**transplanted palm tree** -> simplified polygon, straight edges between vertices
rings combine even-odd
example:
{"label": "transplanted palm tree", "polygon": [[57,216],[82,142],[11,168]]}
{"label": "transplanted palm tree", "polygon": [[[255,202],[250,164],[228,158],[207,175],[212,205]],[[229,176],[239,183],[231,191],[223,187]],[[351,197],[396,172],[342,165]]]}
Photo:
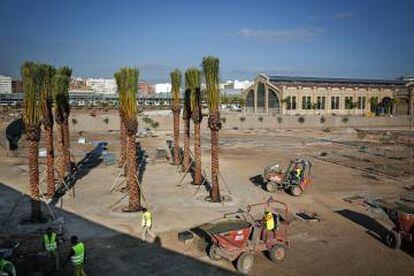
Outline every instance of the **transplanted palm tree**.
{"label": "transplanted palm tree", "polygon": [[68,84],[65,88],[64,92],[66,97],[62,98],[65,100],[64,107],[63,111],[64,111],[63,131],[64,137],[63,141],[64,143],[64,160],[69,173],[71,169],[70,150],[70,145],[69,124],[70,107],[69,100],[69,86],[70,78],[72,74],[72,69],[67,66],[62,66],[64,67],[59,68],[58,73],[68,78]]}
{"label": "transplanted palm tree", "polygon": [[138,126],[137,115],[137,110],[136,95],[138,88],[138,70],[133,68],[123,68],[115,74],[120,92],[122,95],[120,103],[120,108],[124,119],[126,132],[127,150],[126,166],[127,184],[129,195],[129,206],[122,210],[129,212],[138,211],[142,208],[140,205],[140,193],[138,185],[136,157],[136,146],[135,139]]}
{"label": "transplanted palm tree", "polygon": [[47,155],[46,165],[47,197],[50,198],[52,197],[55,191],[54,161],[53,133],[53,127],[54,123],[53,118],[53,112],[52,108],[53,104],[52,89],[52,79],[56,71],[54,67],[46,64],[40,65],[41,77],[42,75],[40,86],[40,104],[43,118],[42,119],[43,126],[45,131],[45,140]]}
{"label": "transplanted palm tree", "polygon": [[120,142],[121,146],[120,155],[118,163],[118,167],[120,168],[124,167],[125,161],[126,163],[127,151],[127,136],[126,131],[124,113],[123,115],[121,104],[124,100],[124,94],[125,90],[123,87],[125,81],[124,79],[125,75],[120,71],[114,74],[117,83],[119,98],[119,102],[120,130]]}
{"label": "transplanted palm tree", "polygon": [[67,93],[69,86],[69,78],[65,75],[58,71],[53,77],[52,82],[53,93],[54,111],[54,118],[57,125],[57,138],[58,136],[57,147],[58,151],[60,154],[58,161],[58,165],[59,171],[62,177],[65,176],[68,171],[67,163],[65,157],[65,132],[64,128],[65,116],[65,112],[68,108],[68,93]]}
{"label": "transplanted palm tree", "polygon": [[186,172],[189,170],[190,166],[190,131],[191,109],[191,91],[187,84],[188,84],[187,75],[186,73],[185,78],[185,86],[183,106],[183,110],[184,132],[184,137],[183,141],[184,145],[183,167],[183,171]]}
{"label": "transplanted palm tree", "polygon": [[191,68],[186,71],[185,75],[186,83],[186,89],[190,90],[191,96],[191,114],[194,125],[194,151],[195,161],[194,184],[197,185],[201,185],[202,179],[201,154],[201,134],[200,125],[202,120],[201,103],[201,91],[200,87],[201,77],[201,71],[195,68]]}
{"label": "transplanted palm tree", "polygon": [[174,135],[174,162],[177,167],[180,162],[180,137],[179,133],[180,129],[180,113],[181,109],[180,102],[180,96],[181,78],[182,80],[181,72],[176,68],[175,70],[171,72],[172,92],[173,104],[172,104]]}
{"label": "transplanted palm tree", "polygon": [[24,121],[26,133],[26,138],[28,142],[29,181],[29,185],[31,200],[31,217],[33,221],[38,221],[41,217],[41,211],[39,187],[39,174],[38,161],[39,143],[41,131],[41,125],[42,115],[39,97],[39,66],[31,62],[25,62],[21,69],[21,74],[23,82],[24,94],[25,92],[24,101]]}
{"label": "transplanted palm tree", "polygon": [[208,95],[208,99],[209,113],[208,123],[211,133],[211,178],[210,200],[214,202],[218,202],[222,200],[221,199],[218,180],[219,166],[219,150],[218,146],[219,130],[221,129],[221,125],[219,109],[219,101],[220,97],[219,84],[219,59],[213,56],[209,56],[204,58],[202,64],[206,82],[206,86]]}

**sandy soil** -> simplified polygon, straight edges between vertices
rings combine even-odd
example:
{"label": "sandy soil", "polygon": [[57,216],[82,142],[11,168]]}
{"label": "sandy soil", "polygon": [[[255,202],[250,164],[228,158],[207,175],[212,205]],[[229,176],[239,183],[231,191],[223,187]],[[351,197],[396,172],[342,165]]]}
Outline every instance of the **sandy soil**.
{"label": "sandy soil", "polygon": [[[148,205],[154,210],[154,232],[160,236],[161,243],[152,244],[141,241],[140,214],[124,214],[120,210],[127,202],[127,198],[114,205],[123,195],[118,188],[112,192],[108,192],[117,175],[116,166],[106,166],[100,157],[95,158],[84,167],[84,171],[74,186],[75,196],[70,191],[52,207],[55,216],[65,218],[65,236],[76,235],[85,242],[88,249],[88,258],[86,269],[90,275],[113,275],[123,273],[127,275],[140,273],[153,274],[209,274],[214,275],[236,273],[233,265],[227,261],[212,262],[206,255],[204,242],[197,238],[191,243],[185,244],[178,241],[176,233],[219,218],[225,213],[234,211],[251,203],[263,201],[272,195],[277,199],[287,202],[292,213],[300,211],[317,212],[321,218],[320,222],[293,221],[289,228],[289,240],[291,244],[286,261],[276,265],[263,255],[256,255],[254,275],[266,275],[280,273],[287,275],[334,275],[412,275],[414,264],[412,249],[392,250],[384,244],[382,237],[392,225],[385,215],[374,208],[347,203],[341,198],[361,193],[370,198],[397,195],[414,182],[413,159],[401,145],[390,145],[371,136],[361,141],[353,129],[343,129],[327,133],[316,130],[287,130],[223,131],[220,135],[220,169],[224,180],[221,185],[222,194],[232,200],[221,204],[205,203],[206,190],[191,185],[191,179],[189,175],[179,184],[183,174],[167,162],[155,159],[156,148],[165,148],[165,141],[171,138],[170,133],[159,132],[157,137],[148,137],[139,139],[147,161],[141,168],[143,174],[142,185]],[[23,151],[9,158],[1,148],[0,171],[0,207],[1,235],[36,234],[47,228],[48,224],[26,225],[20,222],[29,215],[29,201],[26,195],[28,179],[26,159]],[[312,184],[301,197],[295,198],[283,192],[269,193],[254,182],[265,166],[278,160],[285,168],[291,159],[304,156],[313,160]],[[84,133],[89,141],[108,141],[108,151],[117,153],[119,148],[118,132],[103,131],[98,133]],[[93,144],[81,145],[76,143],[77,135],[72,135],[72,150],[77,162],[81,161],[85,154],[94,148]],[[203,133],[203,166],[209,176],[209,132]],[[71,269],[68,264],[58,275],[70,275]],[[68,249],[66,244],[61,251],[62,258]],[[366,146],[364,152],[358,152],[362,145]],[[43,206],[44,213],[48,214],[47,207]]]}

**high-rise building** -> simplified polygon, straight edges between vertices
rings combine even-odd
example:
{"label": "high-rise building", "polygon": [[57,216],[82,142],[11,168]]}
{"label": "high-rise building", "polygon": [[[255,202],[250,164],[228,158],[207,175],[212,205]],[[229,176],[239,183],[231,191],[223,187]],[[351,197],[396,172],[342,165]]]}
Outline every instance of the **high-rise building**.
{"label": "high-rise building", "polygon": [[159,84],[155,84],[155,93],[170,93],[171,91],[171,87],[172,89],[171,83],[157,83]]}
{"label": "high-rise building", "polygon": [[0,93],[11,93],[12,91],[12,79],[11,77],[3,76],[5,75],[0,75]]}

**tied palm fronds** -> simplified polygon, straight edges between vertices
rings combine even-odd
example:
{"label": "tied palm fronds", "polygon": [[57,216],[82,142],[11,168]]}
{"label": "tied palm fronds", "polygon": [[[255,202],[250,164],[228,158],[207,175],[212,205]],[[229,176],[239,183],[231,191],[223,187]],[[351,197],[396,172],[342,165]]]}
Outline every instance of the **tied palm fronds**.
{"label": "tied palm fronds", "polygon": [[38,69],[38,65],[31,62],[25,62],[21,69],[21,73],[23,82],[23,89],[25,93],[24,102],[24,115],[23,117],[26,128],[35,128],[40,127],[42,117],[38,92],[39,90],[39,84],[38,80],[39,74]]}
{"label": "tied palm fronds", "polygon": [[170,73],[172,86],[172,92],[173,106],[175,107],[179,107],[180,105],[180,96],[181,78],[182,80],[181,72],[177,69],[176,69]]}
{"label": "tied palm fronds", "polygon": [[186,78],[186,90],[188,89],[190,92],[190,107],[191,111],[195,110],[198,106],[199,95],[196,93],[200,94],[200,93],[201,71],[196,68],[191,68],[187,70],[185,76],[186,74],[185,80]]}
{"label": "tied palm fronds", "polygon": [[180,96],[181,78],[182,80],[181,72],[177,69],[173,70],[170,74],[172,86],[172,94],[173,102],[172,106],[173,118],[173,131],[174,141],[173,160],[175,165],[178,166],[180,163],[180,112],[181,108],[180,103]]}
{"label": "tied palm fronds", "polygon": [[219,83],[219,59],[212,56],[204,58],[202,63],[203,69],[205,75],[206,85],[208,93],[207,99],[210,110],[218,112],[218,108],[220,100]]}

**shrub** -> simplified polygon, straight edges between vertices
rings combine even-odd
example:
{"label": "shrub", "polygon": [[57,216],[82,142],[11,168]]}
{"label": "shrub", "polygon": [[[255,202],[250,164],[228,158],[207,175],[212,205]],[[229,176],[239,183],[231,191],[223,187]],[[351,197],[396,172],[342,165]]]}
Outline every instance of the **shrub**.
{"label": "shrub", "polygon": [[246,119],[246,117],[243,116],[238,119],[242,122],[244,122]]}
{"label": "shrub", "polygon": [[223,117],[222,116],[221,121],[223,124],[226,123],[226,117]]}
{"label": "shrub", "polygon": [[280,116],[277,117],[277,121],[280,125],[283,121],[283,118]]}
{"label": "shrub", "polygon": [[320,118],[320,123],[323,124],[326,122],[326,118],[323,116],[321,117]]}
{"label": "shrub", "polygon": [[234,130],[238,130],[238,127],[234,126],[233,129]]}
{"label": "shrub", "polygon": [[349,118],[345,116],[345,117],[342,118],[342,122],[345,123],[347,123],[349,120]]}
{"label": "shrub", "polygon": [[259,116],[258,119],[260,122],[263,122],[263,117],[261,116]]}
{"label": "shrub", "polygon": [[160,122],[154,121],[151,123],[151,127],[155,130],[159,127],[160,124],[158,123]]}
{"label": "shrub", "polygon": [[299,116],[301,117],[298,117],[298,123],[303,124],[305,122],[305,118],[303,116]]}

